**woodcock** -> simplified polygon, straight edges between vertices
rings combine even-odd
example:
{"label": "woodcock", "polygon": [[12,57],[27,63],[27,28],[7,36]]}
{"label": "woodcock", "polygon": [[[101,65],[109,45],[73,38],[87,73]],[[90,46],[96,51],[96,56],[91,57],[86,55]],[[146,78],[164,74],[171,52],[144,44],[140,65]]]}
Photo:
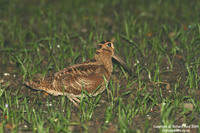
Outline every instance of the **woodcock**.
{"label": "woodcock", "polygon": [[67,67],[53,74],[42,79],[38,79],[32,80],[28,82],[25,82],[25,84],[33,89],[40,90],[42,90],[52,95],[56,96],[61,95],[65,95],[78,107],[77,103],[80,103],[80,99],[76,98],[81,96],[81,92],[83,89],[93,96],[103,92],[106,88],[106,83],[107,85],[111,77],[113,69],[112,58],[113,58],[123,66],[125,70],[126,70],[131,73],[133,72],[128,68],[124,62],[119,56],[115,54],[114,50],[114,46],[112,42],[111,42],[107,40],[99,43],[97,47],[96,53],[93,59],[90,60],[85,62]]}

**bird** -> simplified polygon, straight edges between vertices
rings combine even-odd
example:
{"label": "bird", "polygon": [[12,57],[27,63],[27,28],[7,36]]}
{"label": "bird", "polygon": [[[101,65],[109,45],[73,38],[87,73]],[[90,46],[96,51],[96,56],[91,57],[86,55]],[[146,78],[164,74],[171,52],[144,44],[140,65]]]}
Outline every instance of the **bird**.
{"label": "bird", "polygon": [[54,96],[63,95],[67,96],[67,97],[75,106],[79,107],[78,103],[80,103],[79,97],[80,99],[82,92],[82,90],[84,90],[89,94],[92,96],[96,96],[98,94],[103,92],[106,88],[111,78],[111,77],[113,70],[113,61],[112,59],[116,60],[122,67],[130,73],[133,73],[131,69],[127,67],[127,66],[123,60],[116,54],[114,50],[114,43],[108,40],[103,40],[105,41],[101,41],[97,46],[97,49],[93,59],[91,59],[82,63],[69,66],[59,71],[44,78],[30,80],[25,82],[25,85],[35,90],[41,90],[50,94]]}

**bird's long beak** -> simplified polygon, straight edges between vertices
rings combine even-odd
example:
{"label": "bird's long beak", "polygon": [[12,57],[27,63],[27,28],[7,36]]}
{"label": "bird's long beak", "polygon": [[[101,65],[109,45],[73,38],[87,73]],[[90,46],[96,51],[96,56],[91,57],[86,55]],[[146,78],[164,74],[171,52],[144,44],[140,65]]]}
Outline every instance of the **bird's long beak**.
{"label": "bird's long beak", "polygon": [[133,73],[131,69],[129,68],[128,67],[124,61],[116,54],[113,56],[113,60],[114,58],[125,70],[129,72],[129,74],[131,74],[132,76]]}

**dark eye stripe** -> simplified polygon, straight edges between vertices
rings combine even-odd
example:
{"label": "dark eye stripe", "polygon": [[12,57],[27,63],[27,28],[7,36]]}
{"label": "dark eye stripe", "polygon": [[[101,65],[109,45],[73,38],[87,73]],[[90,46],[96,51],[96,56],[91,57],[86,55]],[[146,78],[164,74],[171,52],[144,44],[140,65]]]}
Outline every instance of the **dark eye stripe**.
{"label": "dark eye stripe", "polygon": [[100,42],[101,44],[105,44],[107,42],[112,42],[109,40],[105,40]]}
{"label": "dark eye stripe", "polygon": [[102,47],[102,45],[98,45],[97,48],[97,49],[101,49]]}
{"label": "dark eye stripe", "polygon": [[103,44],[107,43],[104,41],[99,42],[102,44]]}
{"label": "dark eye stripe", "polygon": [[97,51],[96,54],[97,54],[101,53]]}
{"label": "dark eye stripe", "polygon": [[112,52],[108,49],[103,49],[105,48],[102,49],[103,51]]}

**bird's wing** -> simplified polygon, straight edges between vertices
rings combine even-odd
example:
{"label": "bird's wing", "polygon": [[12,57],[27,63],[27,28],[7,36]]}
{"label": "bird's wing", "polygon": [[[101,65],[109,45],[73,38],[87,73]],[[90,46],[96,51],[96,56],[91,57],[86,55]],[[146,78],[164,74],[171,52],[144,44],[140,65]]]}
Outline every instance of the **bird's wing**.
{"label": "bird's wing", "polygon": [[[85,90],[89,93],[93,93],[98,86],[104,86],[104,81],[103,74],[106,78],[107,77],[107,72],[103,65],[85,65],[81,64],[83,65],[75,65],[68,68],[66,68],[54,74],[54,78],[52,80],[52,84],[53,88],[55,91],[56,92],[70,93],[76,95],[80,95],[82,90],[84,89]],[[99,88],[102,89],[100,88],[104,89],[102,87]]]}

